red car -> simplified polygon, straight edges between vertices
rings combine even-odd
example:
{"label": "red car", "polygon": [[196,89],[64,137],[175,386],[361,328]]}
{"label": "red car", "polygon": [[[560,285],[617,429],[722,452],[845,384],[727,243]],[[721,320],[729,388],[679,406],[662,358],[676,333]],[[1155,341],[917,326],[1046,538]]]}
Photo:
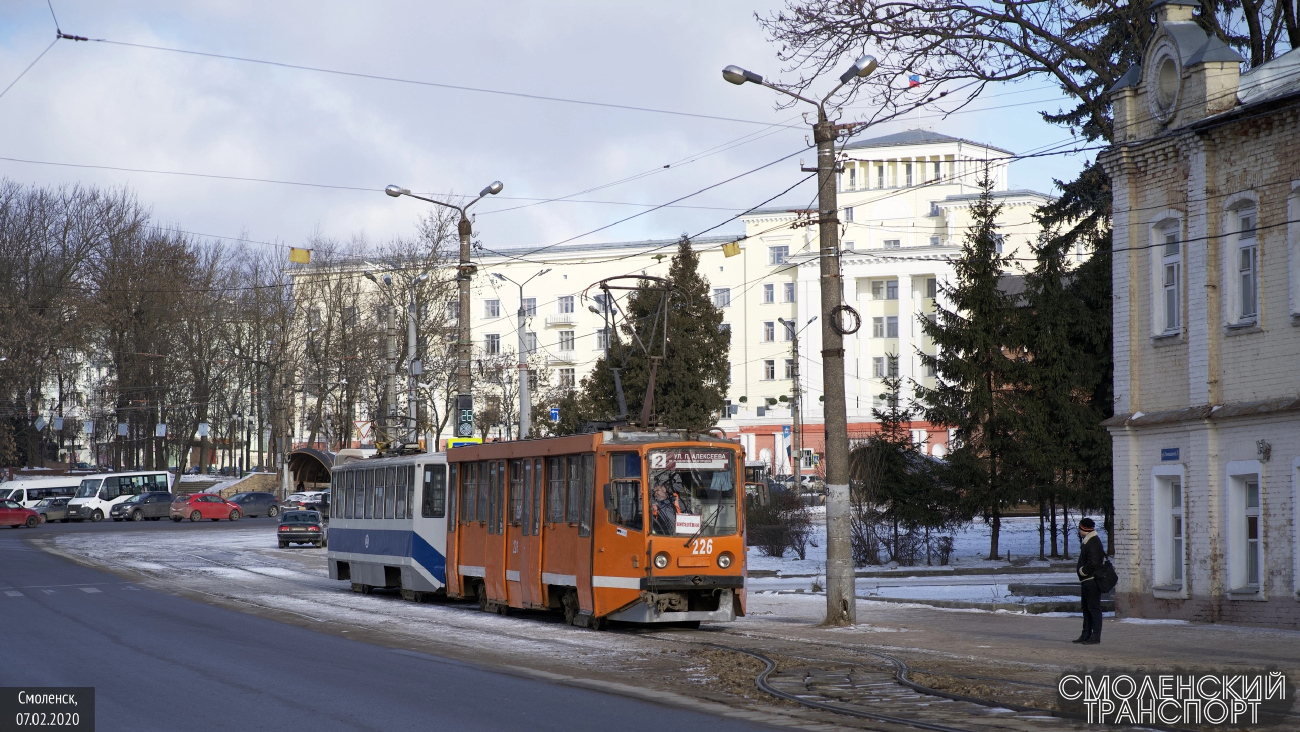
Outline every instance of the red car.
{"label": "red car", "polygon": [[15,501],[6,499],[0,502],[0,526],[6,525],[16,528],[20,527],[33,528],[41,522],[40,515],[35,511],[24,507]]}
{"label": "red car", "polygon": [[228,501],[215,494],[198,493],[185,496],[177,496],[170,505],[170,516],[172,521],[178,522],[186,518],[192,521],[198,521],[206,518],[215,521],[226,519],[237,522],[242,516],[242,511],[238,505]]}

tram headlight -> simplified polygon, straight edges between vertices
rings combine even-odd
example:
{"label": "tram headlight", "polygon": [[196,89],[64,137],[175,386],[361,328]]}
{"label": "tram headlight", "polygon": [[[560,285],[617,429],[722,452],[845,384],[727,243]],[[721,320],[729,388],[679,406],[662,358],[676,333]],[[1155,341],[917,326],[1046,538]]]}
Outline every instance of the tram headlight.
{"label": "tram headlight", "polygon": [[729,568],[733,561],[732,555],[728,552],[724,552],[717,558],[717,563],[720,568],[725,569]]}
{"label": "tram headlight", "polygon": [[661,552],[655,556],[653,560],[654,566],[658,569],[664,569],[668,567],[670,559],[668,553]]}

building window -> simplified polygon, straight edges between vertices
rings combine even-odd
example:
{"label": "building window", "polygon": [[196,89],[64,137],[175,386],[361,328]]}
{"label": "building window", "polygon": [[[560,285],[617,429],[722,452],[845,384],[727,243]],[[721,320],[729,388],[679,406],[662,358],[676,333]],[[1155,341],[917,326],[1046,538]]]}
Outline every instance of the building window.
{"label": "building window", "polygon": [[1238,322],[1256,321],[1258,312],[1258,264],[1257,223],[1255,210],[1238,213],[1237,247],[1238,307]]}
{"label": "building window", "polygon": [[890,378],[897,378],[899,375],[899,359],[897,355],[891,354],[886,357],[886,372]]}
{"label": "building window", "polygon": [[500,353],[500,334],[487,334],[485,337],[484,350],[487,355],[496,355]]}
{"label": "building window", "polygon": [[570,352],[574,350],[575,344],[575,331],[569,330],[563,330],[558,332],[559,338],[558,346],[560,351],[565,352]]}
{"label": "building window", "polygon": [[557,301],[558,309],[558,313],[563,314],[570,314],[574,313],[574,296],[560,296]]}
{"label": "building window", "polygon": [[935,159],[932,163],[932,180],[938,182],[941,178],[941,162]]}
{"label": "building window", "polygon": [[876,166],[877,176],[877,187],[882,189],[886,187],[886,177],[884,164],[879,164]]}
{"label": "building window", "polygon": [[929,242],[931,246],[941,246],[941,237],[936,235],[929,238]]}
{"label": "building window", "polygon": [[795,333],[795,325],[794,321],[786,321],[782,321],[783,327],[783,340],[788,342],[793,340]]}
{"label": "building window", "polygon": [[791,282],[783,283],[784,302],[789,303],[795,302],[795,298],[796,290],[795,283]]}
{"label": "building window", "polygon": [[1185,582],[1185,546],[1186,532],[1184,498],[1181,471],[1176,474],[1158,474],[1153,475],[1154,495],[1154,514],[1156,521],[1153,540],[1155,561],[1153,582],[1156,589],[1168,590],[1182,590]]}
{"label": "building window", "polygon": [[996,254],[1000,255],[1003,254],[1004,246],[1004,236],[1000,234],[994,234],[993,238]]}
{"label": "building window", "polygon": [[715,307],[720,308],[725,308],[730,306],[730,288],[713,288],[713,302]]}
{"label": "building window", "polygon": [[610,329],[602,328],[596,332],[596,344],[595,349],[603,351],[609,348],[610,341]]}
{"label": "building window", "polygon": [[871,292],[873,300],[880,300],[884,299],[884,280],[876,280],[871,282]]}
{"label": "building window", "polygon": [[937,297],[937,279],[932,277],[930,278],[926,278],[925,283],[925,288],[926,298],[933,299]]}
{"label": "building window", "polygon": [[898,338],[898,316],[886,316],[886,338]]}
{"label": "building window", "polygon": [[898,280],[888,280],[886,283],[886,294],[885,299],[890,300],[898,300]]}
{"label": "building window", "polygon": [[1161,323],[1163,333],[1177,332],[1181,326],[1181,277],[1182,255],[1177,228],[1163,231],[1163,244],[1161,248],[1161,286],[1162,302]]}
{"label": "building window", "polygon": [[883,242],[883,247],[887,249],[897,249],[901,248],[901,239],[885,239]]}
{"label": "building window", "polygon": [[856,167],[850,167],[848,170],[848,177],[847,190],[854,190],[857,186],[857,171]]}
{"label": "building window", "polygon": [[536,298],[526,298],[522,301],[525,317],[535,317],[537,313],[537,303]]}
{"label": "building window", "polygon": [[844,210],[845,217],[845,221],[850,223],[854,221],[853,207],[846,207]]}
{"label": "building window", "polygon": [[773,246],[768,249],[769,255],[769,265],[778,265],[785,264],[789,255],[789,246]]}
{"label": "building window", "polygon": [[885,331],[884,317],[872,317],[872,338],[883,338]]}
{"label": "building window", "polygon": [[913,184],[913,165],[910,161],[904,164],[905,180],[906,180],[905,185],[910,188]]}
{"label": "building window", "polygon": [[459,306],[460,304],[458,300],[453,300],[448,302],[447,307],[448,318],[454,321],[459,319]]}
{"label": "building window", "polygon": [[576,384],[575,368],[559,368],[559,384],[562,388],[571,389],[575,388]]}
{"label": "building window", "polygon": [[765,321],[762,323],[763,331],[763,342],[773,342],[775,339],[775,321]]}
{"label": "building window", "polygon": [[538,347],[538,336],[536,332],[526,332],[524,342],[527,354],[532,354],[536,352]]}
{"label": "building window", "polygon": [[484,300],[484,318],[496,318],[500,316],[500,301],[496,299]]}
{"label": "building window", "polygon": [[762,302],[765,304],[770,304],[775,302],[775,284],[763,284]]}
{"label": "building window", "polygon": [[764,360],[764,380],[775,380],[775,360]]}
{"label": "building window", "polygon": [[1229,493],[1228,498],[1228,512],[1229,554],[1228,558],[1229,590],[1240,593],[1259,593],[1263,589],[1262,524],[1261,511],[1262,501],[1260,463],[1253,461],[1242,461],[1228,464]]}
{"label": "building window", "polygon": [[593,298],[599,310],[602,315],[611,311],[611,303],[605,294],[597,294],[593,296]]}
{"label": "building window", "polygon": [[937,368],[934,363],[930,363],[925,366],[925,373],[926,377],[933,378],[937,376]]}
{"label": "building window", "polygon": [[873,365],[873,376],[876,378],[883,378],[885,375],[885,357],[873,357],[872,361]]}
{"label": "building window", "polygon": [[795,363],[793,359],[785,359],[785,372],[784,379],[793,379],[794,377]]}

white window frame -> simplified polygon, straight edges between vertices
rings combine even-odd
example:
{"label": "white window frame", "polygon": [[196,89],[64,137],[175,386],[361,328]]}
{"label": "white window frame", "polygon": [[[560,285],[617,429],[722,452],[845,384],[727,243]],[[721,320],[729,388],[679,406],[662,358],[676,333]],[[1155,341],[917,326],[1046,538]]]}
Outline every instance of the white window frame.
{"label": "white window frame", "polygon": [[925,279],[925,299],[937,299],[938,289],[937,278],[933,277],[929,277]]}
{"label": "white window frame", "polygon": [[885,289],[885,300],[897,300],[899,297],[899,281],[896,279],[886,280]]}
{"label": "white window frame", "polygon": [[720,309],[730,307],[731,301],[731,292],[729,287],[713,288],[713,302],[714,306]]}
{"label": "white window frame", "polygon": [[775,379],[775,359],[767,359],[763,361],[764,367],[763,381],[770,381]]}
{"label": "white window frame", "polygon": [[560,352],[566,353],[570,353],[574,351],[576,346],[576,331],[570,330],[562,330],[558,332],[558,343],[557,347]]}
{"label": "white window frame", "polygon": [[557,312],[560,314],[570,314],[574,313],[574,296],[568,295],[570,296],[560,296],[557,300]]}
{"label": "white window frame", "polygon": [[775,327],[775,321],[763,321],[762,324],[763,331],[762,338],[762,342],[767,343],[775,342],[775,336],[776,332]]}
{"label": "white window frame", "polygon": [[[1231,599],[1266,600],[1267,580],[1266,516],[1262,508],[1266,498],[1265,475],[1262,464],[1256,460],[1230,462],[1227,467],[1224,496],[1226,504],[1225,512],[1227,528],[1226,561],[1227,573],[1226,586]],[[1258,517],[1258,537],[1253,548],[1259,567],[1258,585],[1251,585],[1247,576],[1250,546],[1247,534],[1247,522],[1252,515]],[[1247,487],[1250,482],[1256,482],[1259,487],[1260,506],[1255,509],[1247,509]]]}
{"label": "white window frame", "polygon": [[784,302],[788,303],[792,303],[796,301],[796,287],[794,282],[788,282],[784,284]]}
{"label": "white window frame", "polygon": [[776,245],[768,247],[768,262],[769,266],[775,266],[785,264],[789,257],[789,245]]}
{"label": "white window frame", "polygon": [[890,249],[897,249],[901,248],[901,239],[884,239],[883,242],[883,248]]}
{"label": "white window frame", "polygon": [[577,383],[576,376],[576,369],[571,367],[558,368],[558,378],[560,387],[570,389],[576,388]]}
{"label": "white window frame", "polygon": [[775,303],[775,284],[767,283],[763,285],[763,298],[762,300],[763,304],[771,304]]}
{"label": "white window frame", "polygon": [[[886,316],[885,321],[885,338],[899,338],[899,316]],[[891,325],[892,327],[892,335],[891,332]]]}
{"label": "white window frame", "polygon": [[532,354],[536,352],[538,348],[538,336],[537,332],[531,331],[525,331],[525,346],[527,354]]}
{"label": "white window frame", "polygon": [[[1256,195],[1249,190],[1229,197],[1225,204],[1222,215],[1223,246],[1222,269],[1223,318],[1227,328],[1241,328],[1262,325],[1262,296],[1258,223],[1259,202]],[[1243,298],[1241,265],[1243,243],[1253,249],[1254,315],[1248,315],[1243,312]],[[1242,218],[1246,215],[1254,216],[1253,238],[1243,239],[1241,230]]]}
{"label": "white window frame", "polygon": [[486,355],[499,355],[501,351],[500,334],[485,334],[484,351]]}
{"label": "white window frame", "polygon": [[[1152,577],[1152,590],[1155,597],[1167,599],[1186,599],[1188,595],[1188,550],[1187,521],[1188,507],[1186,472],[1185,466],[1179,463],[1171,463],[1152,466],[1152,545],[1151,554],[1153,558]],[[1182,548],[1180,554],[1174,551],[1174,518],[1182,519]],[[1172,494],[1175,481],[1178,487],[1180,501],[1176,509],[1172,504]]]}
{"label": "white window frame", "polygon": [[536,298],[524,298],[521,303],[526,317],[535,317],[537,313],[537,302]]}
{"label": "white window frame", "polygon": [[850,223],[854,222],[854,216],[853,207],[844,207],[845,220],[844,218],[845,223]]}
{"label": "white window frame", "polygon": [[872,361],[873,365],[873,378],[884,378],[885,374],[885,359],[882,355],[877,357],[873,357]]}
{"label": "white window frame", "polygon": [[500,317],[500,299],[488,299],[484,301],[484,318],[496,318]]}
{"label": "white window frame", "polygon": [[792,380],[794,377],[794,359],[790,358],[785,359],[785,374],[784,379],[788,379]]}
{"label": "white window frame", "polygon": [[872,338],[885,338],[885,321],[883,316],[876,316],[872,318]]}

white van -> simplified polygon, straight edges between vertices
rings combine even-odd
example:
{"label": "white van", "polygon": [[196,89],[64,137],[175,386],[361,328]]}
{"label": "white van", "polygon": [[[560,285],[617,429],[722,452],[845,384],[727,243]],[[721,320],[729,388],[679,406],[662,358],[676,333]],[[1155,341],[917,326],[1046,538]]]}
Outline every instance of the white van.
{"label": "white van", "polygon": [[108,516],[112,507],[134,495],[149,492],[169,492],[170,485],[168,472],[140,471],[136,472],[106,473],[84,476],[74,496],[68,506],[69,510],[68,519],[79,522],[87,519],[97,522]]}
{"label": "white van", "polygon": [[0,500],[12,500],[27,508],[32,508],[43,499],[50,498],[72,497],[78,489],[81,480],[80,476],[23,479],[0,483]]}

